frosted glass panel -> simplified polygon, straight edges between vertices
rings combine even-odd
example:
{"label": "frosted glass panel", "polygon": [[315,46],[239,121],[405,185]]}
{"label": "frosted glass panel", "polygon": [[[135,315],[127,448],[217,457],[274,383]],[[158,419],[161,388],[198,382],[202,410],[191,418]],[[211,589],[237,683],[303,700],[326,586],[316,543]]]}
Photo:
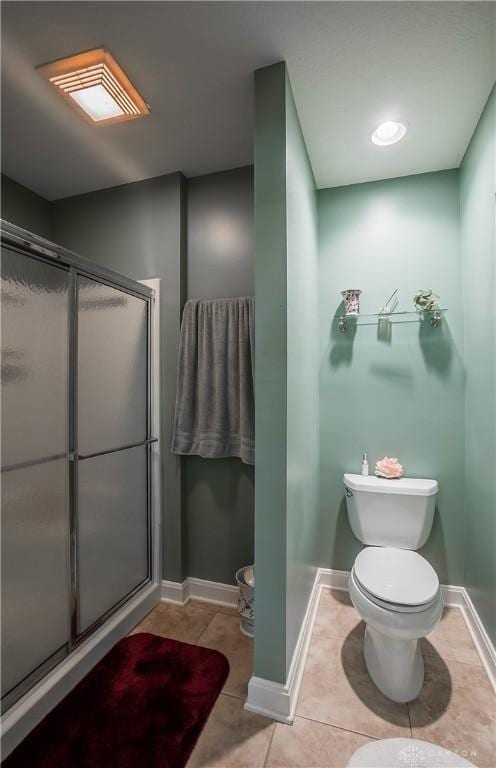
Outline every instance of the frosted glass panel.
{"label": "frosted glass panel", "polygon": [[79,627],[82,632],[133,589],[146,579],[148,572],[147,476],[147,448],[140,447],[79,461],[78,529],[79,609]]}
{"label": "frosted glass panel", "polygon": [[63,459],[2,473],[1,602],[2,643],[1,648],[2,676],[2,696],[68,641],[69,633],[69,533],[67,460]]}
{"label": "frosted glass panel", "polygon": [[147,302],[123,292],[83,277],[78,277],[78,453],[85,455],[146,440],[147,372]]}
{"label": "frosted glass panel", "polygon": [[2,467],[33,461],[68,452],[68,272],[64,270],[2,247],[1,282],[2,359],[1,370],[2,442]]}

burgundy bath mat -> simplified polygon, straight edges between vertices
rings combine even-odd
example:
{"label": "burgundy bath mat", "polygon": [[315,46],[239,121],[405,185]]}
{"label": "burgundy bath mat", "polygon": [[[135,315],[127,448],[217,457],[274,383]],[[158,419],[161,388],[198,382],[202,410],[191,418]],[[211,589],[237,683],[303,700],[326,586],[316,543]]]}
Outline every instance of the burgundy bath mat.
{"label": "burgundy bath mat", "polygon": [[2,764],[2,768],[184,768],[190,754],[228,675],[229,666],[226,658],[219,652],[146,633],[126,637],[118,643],[28,736]]}

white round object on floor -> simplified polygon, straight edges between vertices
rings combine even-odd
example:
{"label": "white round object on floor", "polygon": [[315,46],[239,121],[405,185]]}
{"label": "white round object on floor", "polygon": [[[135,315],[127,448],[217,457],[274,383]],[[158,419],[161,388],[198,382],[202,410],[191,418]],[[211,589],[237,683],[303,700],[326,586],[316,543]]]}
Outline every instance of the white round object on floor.
{"label": "white round object on floor", "polygon": [[348,768],[475,768],[475,766],[463,757],[437,745],[421,740],[401,738],[395,738],[375,741],[368,743],[359,748],[352,756],[348,764]]}

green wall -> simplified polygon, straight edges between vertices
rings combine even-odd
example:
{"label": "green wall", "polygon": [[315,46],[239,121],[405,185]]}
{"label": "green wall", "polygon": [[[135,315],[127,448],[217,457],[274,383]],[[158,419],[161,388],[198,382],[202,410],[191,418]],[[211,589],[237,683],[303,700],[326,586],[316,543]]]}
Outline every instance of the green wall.
{"label": "green wall", "polygon": [[315,574],[317,554],[315,548],[318,482],[318,344],[317,292],[316,199],[315,186],[285,66],[281,63],[256,71],[255,78],[255,233],[256,257],[255,283],[256,303],[256,420],[255,555],[257,584],[262,586],[257,590],[254,675],[274,681],[285,682]]}
{"label": "green wall", "polygon": [[496,368],[495,267],[496,251],[495,232],[496,156],[495,152],[496,132],[496,92],[494,88],[462,163],[460,173],[461,246],[463,273],[465,317],[465,354],[467,366],[466,393],[466,508],[467,532],[464,582],[489,635],[496,641],[496,572],[495,563],[496,541]]}
{"label": "green wall", "polygon": [[319,350],[318,283],[319,277],[317,203],[316,187],[289,80],[286,74],[286,195],[287,217],[287,515],[287,532],[286,657],[289,668],[316,573],[319,533]]}
{"label": "green wall", "polygon": [[51,237],[51,203],[12,179],[2,174],[1,179],[1,218],[48,239]]}
{"label": "green wall", "polygon": [[[320,492],[322,520],[320,562],[325,566],[349,570],[360,547],[348,524],[341,480],[343,472],[359,472],[362,450],[368,453],[371,473],[375,462],[386,454],[399,457],[408,476],[437,478],[440,488],[433,532],[422,553],[433,563],[442,583],[461,584],[464,578],[464,401],[463,314],[459,230],[458,172],[454,170],[318,191],[320,262]],[[433,329],[428,322],[393,324],[390,339],[379,336],[378,324],[351,326],[346,334],[338,331],[334,315],[339,311],[342,288],[362,288],[360,312],[377,312],[394,289],[399,287],[400,309],[413,309],[412,298],[418,288],[433,288],[448,311],[441,327]]]}

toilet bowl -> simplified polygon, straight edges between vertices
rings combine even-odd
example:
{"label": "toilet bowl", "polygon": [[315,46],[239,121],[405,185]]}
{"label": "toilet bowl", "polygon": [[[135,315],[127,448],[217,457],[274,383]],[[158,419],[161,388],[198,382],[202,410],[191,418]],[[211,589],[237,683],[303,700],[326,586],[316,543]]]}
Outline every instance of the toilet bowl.
{"label": "toilet bowl", "polygon": [[424,678],[424,666],[418,640],[432,631],[442,615],[443,605],[438,576],[428,561],[415,551],[424,545],[431,531],[438,487],[436,481],[404,478],[397,480],[389,480],[345,474],[343,480],[345,486],[348,516],[353,533],[366,546],[355,559],[349,578],[349,593],[354,606],[366,625],[364,637],[364,656],[369,674],[376,686],[391,700],[403,703],[416,699],[422,687]]}
{"label": "toilet bowl", "polygon": [[443,602],[437,576],[428,562],[415,552],[392,548],[367,547],[357,556],[349,578],[349,591],[351,599],[357,611],[366,624],[364,640],[364,655],[369,673],[376,686],[389,698],[397,702],[406,702],[415,699],[422,688],[424,677],[424,667],[418,640],[431,632],[441,617]]}

